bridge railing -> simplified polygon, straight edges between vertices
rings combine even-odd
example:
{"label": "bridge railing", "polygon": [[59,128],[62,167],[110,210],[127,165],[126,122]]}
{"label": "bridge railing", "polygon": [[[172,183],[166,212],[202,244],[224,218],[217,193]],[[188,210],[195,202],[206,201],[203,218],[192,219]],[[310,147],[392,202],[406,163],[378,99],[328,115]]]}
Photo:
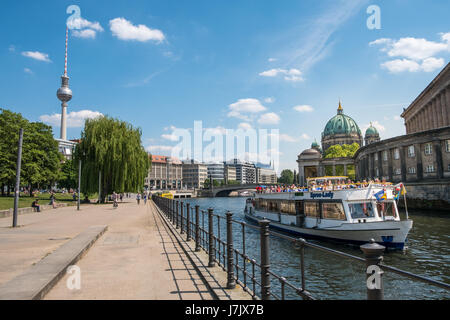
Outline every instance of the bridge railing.
{"label": "bridge railing", "polygon": [[[360,246],[365,258],[359,257],[309,242],[302,238],[296,238],[280,233],[269,230],[270,221],[266,220],[259,221],[258,226],[233,219],[233,214],[228,211],[225,216],[214,213],[213,209],[202,210],[198,205],[193,206],[185,202],[153,196],[153,201],[160,209],[168,220],[179,230],[180,234],[185,235],[187,241],[194,240],[195,244],[195,251],[204,250],[208,255],[208,267],[220,266],[227,274],[227,288],[234,288],[238,284],[255,299],[270,300],[268,299],[285,300],[288,291],[301,298],[312,300],[316,298],[307,290],[307,280],[305,274],[305,249],[309,248],[356,262],[365,265],[366,282],[360,285],[366,286],[368,300],[379,300],[384,299],[383,272],[389,271],[416,281],[420,281],[430,285],[440,287],[450,293],[450,285],[442,282],[392,267],[382,263],[385,248],[372,240],[370,243]],[[300,284],[296,284],[272,270],[270,262],[270,237],[275,237],[287,240],[300,248]],[[247,243],[250,233],[259,233],[258,242]],[[247,249],[249,245],[259,248],[253,253],[258,257],[249,257]],[[241,236],[239,248],[235,247],[233,237],[237,235]]]}

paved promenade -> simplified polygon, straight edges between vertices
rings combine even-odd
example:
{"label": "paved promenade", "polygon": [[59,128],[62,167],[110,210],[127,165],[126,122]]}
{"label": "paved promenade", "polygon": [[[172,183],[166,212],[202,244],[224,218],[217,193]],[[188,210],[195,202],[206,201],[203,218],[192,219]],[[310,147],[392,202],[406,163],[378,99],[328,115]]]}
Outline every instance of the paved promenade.
{"label": "paved promenade", "polygon": [[134,202],[119,204],[119,209],[113,209],[111,205],[96,206],[92,205],[83,206],[78,213],[74,207],[56,209],[37,214],[21,215],[18,219],[20,228],[10,228],[12,217],[0,219],[0,286],[25,272],[66,243],[92,226],[107,225],[108,229],[76,264],[81,270],[81,290],[69,290],[66,285],[67,275],[62,278],[45,297],[45,299],[164,299],[213,299],[213,295],[209,290],[173,235],[150,203],[144,205],[142,200],[140,207]]}

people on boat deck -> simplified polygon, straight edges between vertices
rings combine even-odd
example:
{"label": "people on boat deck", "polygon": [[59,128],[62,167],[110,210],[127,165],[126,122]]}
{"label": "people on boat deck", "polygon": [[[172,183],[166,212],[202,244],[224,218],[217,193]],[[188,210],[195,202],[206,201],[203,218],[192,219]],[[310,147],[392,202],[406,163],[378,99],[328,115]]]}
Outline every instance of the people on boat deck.
{"label": "people on boat deck", "polygon": [[284,184],[275,186],[266,186],[262,185],[256,187],[256,193],[269,193],[292,192],[322,191],[330,191],[350,189],[357,189],[366,188],[372,185],[377,186],[381,186],[385,187],[392,184],[387,182],[384,178],[380,181],[377,177],[375,180],[364,180],[361,182],[359,181],[355,182],[350,179],[346,181],[344,179],[340,180],[336,180],[334,184],[331,180],[327,180],[322,182],[315,181],[311,181],[310,187],[299,186],[294,184],[288,185]]}

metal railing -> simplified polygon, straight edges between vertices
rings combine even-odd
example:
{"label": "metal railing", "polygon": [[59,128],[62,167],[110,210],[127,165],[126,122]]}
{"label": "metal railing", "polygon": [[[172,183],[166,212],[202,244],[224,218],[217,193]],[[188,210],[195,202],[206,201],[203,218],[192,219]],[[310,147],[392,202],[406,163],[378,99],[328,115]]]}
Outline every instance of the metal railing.
{"label": "metal railing", "polygon": [[[198,205],[191,207],[190,203],[185,203],[179,200],[164,198],[154,195],[153,200],[169,220],[182,235],[186,234],[186,241],[195,240],[195,251],[204,250],[208,255],[208,267],[220,266],[227,274],[227,288],[232,289],[238,284],[255,299],[267,300],[272,298],[278,300],[284,300],[288,289],[303,299],[315,299],[311,293],[306,289],[305,264],[305,248],[310,248],[361,263],[366,265],[366,274],[367,300],[380,300],[384,298],[383,285],[383,271],[389,271],[405,277],[445,289],[450,291],[450,285],[445,283],[395,268],[381,263],[385,247],[378,244],[373,241],[360,247],[364,254],[364,258],[359,257],[309,242],[302,238],[295,238],[269,229],[270,221],[266,220],[259,221],[258,226],[239,221],[233,220],[233,214],[227,210],[225,217],[214,213],[213,209],[201,210]],[[300,287],[271,270],[270,259],[270,236],[274,236],[291,242],[300,247]],[[259,262],[246,253],[246,240],[249,229],[259,232]],[[235,248],[233,238],[233,229],[237,227],[241,232],[241,248]],[[276,283],[280,286],[276,293],[271,288],[272,283]]]}

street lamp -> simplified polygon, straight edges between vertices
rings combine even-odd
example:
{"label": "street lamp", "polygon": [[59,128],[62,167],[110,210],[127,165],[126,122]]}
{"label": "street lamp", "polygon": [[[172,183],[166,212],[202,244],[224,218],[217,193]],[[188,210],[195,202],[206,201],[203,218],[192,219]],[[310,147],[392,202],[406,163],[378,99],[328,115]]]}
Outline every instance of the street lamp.
{"label": "street lamp", "polygon": [[[79,212],[80,208],[80,196],[81,180],[81,169],[82,161],[80,156],[79,162],[79,166],[78,181],[78,194],[77,209]],[[83,157],[85,156],[85,152],[83,150]]]}

